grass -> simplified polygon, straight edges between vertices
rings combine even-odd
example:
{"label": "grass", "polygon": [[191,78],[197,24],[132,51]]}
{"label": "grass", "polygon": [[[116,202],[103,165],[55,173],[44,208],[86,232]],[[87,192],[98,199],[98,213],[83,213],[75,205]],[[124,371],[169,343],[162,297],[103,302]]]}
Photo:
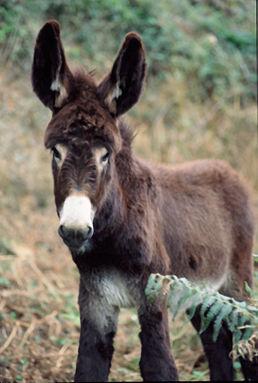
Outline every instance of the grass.
{"label": "grass", "polygon": [[[79,321],[77,307],[78,274],[68,252],[59,239],[56,231],[58,222],[55,214],[49,156],[43,147],[44,128],[51,114],[40,105],[30,90],[29,76],[11,82],[12,72],[7,70],[0,73],[0,121],[1,139],[4,144],[0,146],[0,214],[1,218],[0,233],[0,380],[24,382],[72,381],[79,338]],[[245,176],[253,190],[256,218],[258,210],[258,182],[256,172],[256,135],[255,131],[256,105],[250,104],[243,108],[237,100],[226,107],[219,102],[212,104],[206,103],[198,105],[187,101],[185,97],[187,90],[182,82],[171,77],[165,84],[159,86],[151,81],[138,108],[131,112],[128,120],[137,127],[138,135],[135,140],[135,149],[144,157],[175,163],[196,158],[211,157],[224,158]],[[111,381],[140,381],[138,365],[140,353],[140,346],[138,337],[139,327],[134,310],[122,310],[115,345],[115,351],[111,374]],[[173,343],[173,350],[181,380],[199,381],[208,379],[207,365],[202,359],[202,351],[199,339],[185,317],[181,316],[171,324],[171,335]],[[254,251],[258,252],[257,239]],[[256,282],[258,271],[256,267]]]}
{"label": "grass", "polygon": [[[69,256],[59,245],[55,247],[55,252],[39,251],[35,245],[34,250],[19,245],[14,246],[16,255],[1,255],[0,262],[1,271],[5,276],[4,282],[1,286],[1,313],[0,321],[1,325],[0,340],[0,380],[7,379],[27,382],[32,381],[46,382],[52,380],[71,381],[74,372],[79,332],[79,320],[76,301],[77,289],[77,276]],[[139,329],[137,316],[134,310],[122,310],[120,317],[117,336],[115,342],[115,353],[111,373],[111,381],[141,381],[138,366],[140,354],[140,346],[138,337]],[[180,374],[183,379],[194,380],[202,373],[207,379],[207,368],[200,370],[194,367],[197,356],[201,355],[200,342],[186,319],[182,317],[171,325],[173,345]]]}

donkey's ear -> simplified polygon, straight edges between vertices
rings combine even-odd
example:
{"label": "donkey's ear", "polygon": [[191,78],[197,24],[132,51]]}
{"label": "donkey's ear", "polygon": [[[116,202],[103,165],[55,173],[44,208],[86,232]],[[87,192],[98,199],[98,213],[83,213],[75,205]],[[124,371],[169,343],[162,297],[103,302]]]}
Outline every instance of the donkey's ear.
{"label": "donkey's ear", "polygon": [[60,108],[67,98],[69,94],[72,82],[72,74],[66,62],[64,51],[60,36],[60,28],[58,22],[54,20],[51,20],[44,25],[40,31],[37,38],[34,53],[32,69],[32,83],[33,89],[41,101],[52,110]]}
{"label": "donkey's ear", "polygon": [[141,91],[145,74],[146,63],[145,60],[145,51],[140,37],[136,32],[131,32],[127,34],[109,75],[102,81],[98,87],[98,92],[101,97],[109,108],[110,112],[115,116],[118,116],[124,113],[128,110],[138,101]]}

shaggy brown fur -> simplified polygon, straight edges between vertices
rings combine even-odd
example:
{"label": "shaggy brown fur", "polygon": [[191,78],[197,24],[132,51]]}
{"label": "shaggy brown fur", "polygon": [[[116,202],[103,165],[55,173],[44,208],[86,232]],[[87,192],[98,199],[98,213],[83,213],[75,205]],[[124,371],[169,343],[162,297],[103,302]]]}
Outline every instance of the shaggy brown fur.
{"label": "shaggy brown fur", "polygon": [[[150,273],[174,274],[203,282],[236,298],[244,299],[244,281],[252,286],[252,249],[254,226],[248,193],[244,184],[234,170],[222,161],[212,160],[195,161],[175,167],[150,164],[134,155],[131,148],[132,131],[118,118],[136,103],[140,95],[145,73],[145,54],[141,38],[133,32],[127,35],[109,74],[98,86],[90,75],[71,72],[67,65],[60,37],[59,26],[56,21],[49,21],[40,31],[36,42],[32,73],[33,88],[41,101],[54,112],[46,131],[45,146],[54,151],[53,168],[56,207],[59,215],[67,197],[76,191],[88,197],[95,209],[93,237],[81,237],[84,244],[83,253],[67,243],[80,272],[80,290],[79,299],[81,318],[81,335],[75,380],[80,381],[102,381],[107,380],[113,351],[113,344],[119,307],[135,305],[138,309],[141,328],[142,352],[140,366],[145,381],[169,381],[177,379],[177,373],[170,349],[166,308],[146,303],[144,288]],[[232,360],[228,356],[232,346],[232,335],[227,328],[223,328],[216,343],[211,342],[211,326],[201,337],[208,358],[212,380],[231,380],[233,376]],[[97,147],[105,148],[108,153],[108,161],[101,171],[94,154]],[[62,166],[58,167],[55,157],[59,155],[56,146],[62,144],[67,150]],[[257,379],[257,371],[246,368],[246,362],[242,361],[246,379]],[[201,322],[197,313],[192,323],[198,329]]]}

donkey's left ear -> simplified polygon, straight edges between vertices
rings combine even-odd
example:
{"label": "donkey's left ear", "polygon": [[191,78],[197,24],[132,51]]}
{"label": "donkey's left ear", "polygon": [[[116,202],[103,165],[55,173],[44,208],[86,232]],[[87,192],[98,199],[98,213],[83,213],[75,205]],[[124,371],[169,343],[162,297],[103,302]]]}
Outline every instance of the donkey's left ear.
{"label": "donkey's left ear", "polygon": [[146,66],[144,48],[140,37],[136,32],[131,32],[127,34],[109,75],[102,81],[98,87],[98,93],[104,101],[113,115],[118,116],[124,113],[128,110],[138,101],[141,91],[144,79]]}
{"label": "donkey's left ear", "polygon": [[51,20],[46,23],[39,32],[36,42],[32,68],[32,83],[33,89],[43,104],[47,106],[53,111],[61,107],[68,97],[71,90],[72,80],[72,74],[66,62],[64,51],[60,36],[60,28],[58,22],[54,20]]}

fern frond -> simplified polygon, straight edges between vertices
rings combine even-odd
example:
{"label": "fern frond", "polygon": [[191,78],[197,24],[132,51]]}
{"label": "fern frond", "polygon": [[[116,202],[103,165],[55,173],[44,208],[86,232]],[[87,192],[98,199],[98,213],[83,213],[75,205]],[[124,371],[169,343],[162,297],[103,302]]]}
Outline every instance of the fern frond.
{"label": "fern frond", "polygon": [[256,333],[250,337],[246,340],[241,340],[237,343],[235,343],[232,350],[230,354],[230,355],[234,361],[240,357],[242,357],[248,359],[252,362],[255,357],[258,357],[258,351],[256,347],[256,343],[258,339],[258,334]]}
{"label": "fern frond", "polygon": [[226,317],[230,314],[232,310],[232,306],[228,304],[223,303],[221,309],[214,322],[213,340],[215,343],[217,339],[222,325],[222,321],[224,321]]}
{"label": "fern frond", "polygon": [[215,295],[211,295],[206,298],[202,304],[200,309],[201,325],[199,332],[200,334],[205,331],[208,327],[210,323],[207,319],[206,315],[205,315],[207,311],[215,302],[216,301],[216,297]]}
{"label": "fern frond", "polygon": [[[234,341],[237,345],[240,342],[249,342],[258,326],[258,308],[249,304],[246,301],[240,302],[230,297],[225,296],[217,292],[212,292],[204,286],[197,285],[184,278],[179,278],[175,276],[163,276],[159,274],[151,274],[146,287],[145,294],[150,303],[154,303],[157,299],[166,298],[168,306],[174,318],[181,311],[185,311],[190,319],[192,319],[198,307],[201,319],[200,333],[204,332],[213,322],[213,341],[216,342],[223,323],[226,323],[229,329],[233,333]],[[240,353],[244,354],[245,347],[241,344]],[[250,354],[250,343],[248,350]]]}
{"label": "fern frond", "polygon": [[246,326],[245,327],[243,331],[242,329],[242,340],[246,341],[251,338],[251,337],[255,330],[255,326],[253,325],[248,325]]}

